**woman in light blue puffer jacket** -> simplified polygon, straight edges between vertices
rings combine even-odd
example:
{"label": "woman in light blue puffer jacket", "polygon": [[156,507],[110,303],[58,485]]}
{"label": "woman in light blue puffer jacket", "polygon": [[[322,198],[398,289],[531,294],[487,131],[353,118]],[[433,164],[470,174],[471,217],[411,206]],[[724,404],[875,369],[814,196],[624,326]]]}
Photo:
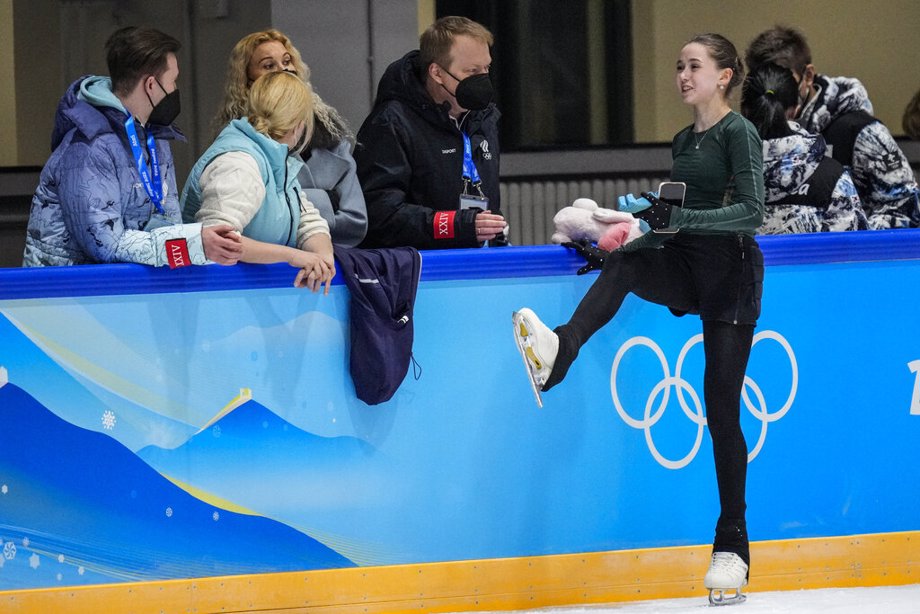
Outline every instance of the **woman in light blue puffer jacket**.
{"label": "woman in light blue puffer jacket", "polygon": [[215,224],[229,224],[242,235],[243,251],[240,261],[254,263],[285,262],[299,270],[293,285],[317,291],[324,284],[327,293],[335,270],[332,246],[327,223],[307,199],[296,177],[303,164],[299,156],[312,131],[312,93],[309,86],[293,74],[279,72],[264,75],[255,82],[249,93],[249,116],[231,121],[193,167],[181,197],[184,220],[202,222],[206,228]]}

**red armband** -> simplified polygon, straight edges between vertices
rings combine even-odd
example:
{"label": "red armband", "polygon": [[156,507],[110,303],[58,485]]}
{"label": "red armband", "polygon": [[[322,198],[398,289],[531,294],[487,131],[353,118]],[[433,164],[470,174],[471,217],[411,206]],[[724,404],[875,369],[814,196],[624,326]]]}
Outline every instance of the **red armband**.
{"label": "red armband", "polygon": [[436,211],[433,218],[433,235],[434,239],[453,239],[455,235],[454,226],[456,211]]}
{"label": "red armband", "polygon": [[186,239],[175,239],[167,240],[165,244],[168,263],[171,269],[183,267],[192,264],[190,258]]}

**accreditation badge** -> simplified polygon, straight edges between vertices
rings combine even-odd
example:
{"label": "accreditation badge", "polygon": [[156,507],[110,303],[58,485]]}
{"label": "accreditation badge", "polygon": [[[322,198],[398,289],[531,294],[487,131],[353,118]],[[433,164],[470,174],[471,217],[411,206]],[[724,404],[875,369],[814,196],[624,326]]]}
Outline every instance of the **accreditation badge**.
{"label": "accreditation badge", "polygon": [[469,194],[461,194],[459,198],[459,207],[461,210],[470,209],[476,209],[484,211],[488,210],[489,201],[488,197]]}

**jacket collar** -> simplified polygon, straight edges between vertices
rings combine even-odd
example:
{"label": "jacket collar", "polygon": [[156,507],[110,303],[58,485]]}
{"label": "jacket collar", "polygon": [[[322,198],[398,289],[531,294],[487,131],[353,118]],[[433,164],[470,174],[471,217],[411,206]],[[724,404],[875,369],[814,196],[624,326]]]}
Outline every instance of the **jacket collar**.
{"label": "jacket collar", "polygon": [[278,142],[259,132],[249,123],[248,119],[244,118],[232,120],[225,130],[230,130],[242,135],[253,143],[256,148],[263,154],[268,161],[277,185],[282,185],[286,187],[285,180],[289,183],[296,178],[304,164],[298,156],[288,156],[288,146]]}

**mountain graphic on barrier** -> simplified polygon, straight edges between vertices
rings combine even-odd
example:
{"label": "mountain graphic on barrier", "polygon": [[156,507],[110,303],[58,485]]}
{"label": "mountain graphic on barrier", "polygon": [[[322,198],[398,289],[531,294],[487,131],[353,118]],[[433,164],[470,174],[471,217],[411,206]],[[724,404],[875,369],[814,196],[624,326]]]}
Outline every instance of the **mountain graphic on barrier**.
{"label": "mountain graphic on barrier", "polygon": [[3,549],[3,561],[0,565],[0,591],[20,587],[53,586],[119,581],[149,580],[346,567],[354,566],[351,561],[304,533],[265,517],[231,511],[203,502],[163,477],[120,443],[105,434],[80,428],[61,419],[4,377],[0,385],[0,424],[4,425],[0,450],[0,539]]}
{"label": "mountain graphic on barrier", "polygon": [[151,445],[139,450],[137,455],[162,474],[204,499],[210,498],[273,518],[314,537],[359,565],[381,563],[380,550],[363,538],[354,536],[354,523],[367,524],[367,520],[359,521],[365,508],[393,500],[397,486],[389,482],[389,460],[372,445],[354,436],[323,437],[300,429],[252,398],[250,390],[244,388],[239,395],[185,443],[171,450]]}
{"label": "mountain graphic on barrier", "polygon": [[250,397],[249,389],[243,389],[240,396],[197,433],[182,445],[171,450],[150,445],[138,451],[138,456],[165,475],[208,491],[228,480],[237,485],[246,482],[248,477],[264,481],[272,476],[281,476],[287,484],[301,476],[331,473],[361,464],[376,457],[376,448],[358,438],[349,436],[323,437],[301,430]]}
{"label": "mountain graphic on barrier", "polygon": [[131,449],[136,450],[151,443],[151,434],[155,434],[157,443],[186,441],[195,431],[193,426],[182,421],[152,410],[163,399],[141,398],[134,394],[120,394],[109,377],[99,377],[105,370],[87,360],[75,358],[80,354],[65,344],[58,343],[51,335],[43,336],[30,329],[20,321],[22,313],[15,316],[0,310],[0,364],[17,374],[16,383],[31,392],[52,412],[67,421],[78,426],[102,432],[101,416],[109,409],[119,417],[118,428],[107,433]]}

